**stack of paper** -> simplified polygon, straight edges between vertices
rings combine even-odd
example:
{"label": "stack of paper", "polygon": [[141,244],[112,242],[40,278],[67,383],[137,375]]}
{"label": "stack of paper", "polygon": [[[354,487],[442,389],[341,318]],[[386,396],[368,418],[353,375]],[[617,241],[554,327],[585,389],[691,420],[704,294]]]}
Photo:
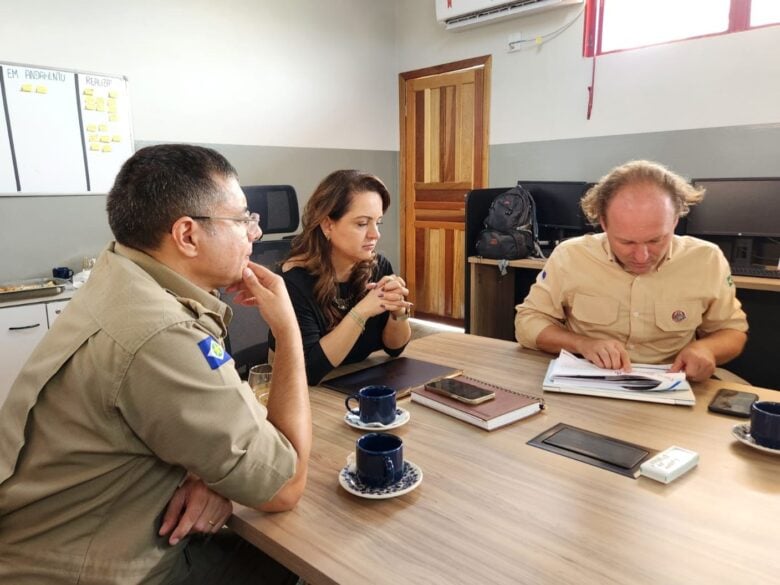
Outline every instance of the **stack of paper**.
{"label": "stack of paper", "polygon": [[600,368],[588,361],[563,350],[557,359],[551,361],[543,386],[546,391],[592,395],[633,400],[685,405],[695,405],[695,396],[683,373],[669,373],[670,365],[633,364],[630,372]]}

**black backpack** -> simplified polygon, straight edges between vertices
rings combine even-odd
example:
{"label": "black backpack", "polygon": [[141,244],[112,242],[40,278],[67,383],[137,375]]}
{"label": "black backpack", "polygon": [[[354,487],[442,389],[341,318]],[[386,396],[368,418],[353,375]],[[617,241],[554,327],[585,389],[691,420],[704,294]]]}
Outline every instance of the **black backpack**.
{"label": "black backpack", "polygon": [[537,229],[535,214],[535,204],[532,196],[519,182],[516,187],[496,196],[491,205],[484,223],[485,229],[481,230],[477,238],[476,245],[477,255],[492,259],[505,259],[509,260],[526,258],[531,255],[539,255]]}

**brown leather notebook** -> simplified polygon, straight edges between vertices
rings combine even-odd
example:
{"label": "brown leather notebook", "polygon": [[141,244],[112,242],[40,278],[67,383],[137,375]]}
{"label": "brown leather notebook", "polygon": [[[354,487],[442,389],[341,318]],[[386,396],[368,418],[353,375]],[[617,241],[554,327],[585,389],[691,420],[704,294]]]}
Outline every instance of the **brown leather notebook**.
{"label": "brown leather notebook", "polygon": [[339,391],[348,394],[353,394],[365,386],[381,384],[394,388],[399,398],[408,395],[412,389],[433,381],[456,376],[462,373],[460,369],[406,357],[399,357],[382,363],[321,382],[321,386]]}
{"label": "brown leather notebook", "polygon": [[416,388],[412,390],[412,401],[419,403],[489,431],[511,423],[536,413],[544,408],[544,400],[533,396],[523,394],[466,376],[459,376],[453,380],[495,392],[495,398],[486,402],[473,405],[465,403],[431,391],[425,388]]}

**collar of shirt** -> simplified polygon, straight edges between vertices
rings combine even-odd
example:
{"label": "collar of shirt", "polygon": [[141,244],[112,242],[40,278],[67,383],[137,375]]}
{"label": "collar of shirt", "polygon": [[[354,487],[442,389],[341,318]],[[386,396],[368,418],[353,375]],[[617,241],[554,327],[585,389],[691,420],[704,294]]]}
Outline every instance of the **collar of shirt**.
{"label": "collar of shirt", "polygon": [[[623,269],[620,263],[611,250],[606,233],[600,233],[594,236],[601,239],[601,246],[610,262]],[[668,249],[665,256],[655,269],[656,273],[664,263],[671,261],[676,251],[680,246],[680,240],[678,236],[673,235]]]}
{"label": "collar of shirt", "polygon": [[136,264],[146,272],[161,286],[196,313],[200,317],[207,314],[213,318],[226,335],[227,326],[232,318],[232,311],[230,307],[221,301],[214,295],[203,290],[173,270],[142,251],[114,242],[110,248],[114,253],[127,258]]}

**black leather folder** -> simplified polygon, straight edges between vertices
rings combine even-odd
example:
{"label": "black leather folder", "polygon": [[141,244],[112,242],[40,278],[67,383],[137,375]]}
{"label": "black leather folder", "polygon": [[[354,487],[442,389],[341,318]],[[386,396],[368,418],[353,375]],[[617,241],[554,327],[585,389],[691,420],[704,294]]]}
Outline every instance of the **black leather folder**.
{"label": "black leather folder", "polygon": [[321,386],[352,395],[363,387],[373,385],[386,385],[395,389],[398,397],[408,396],[412,388],[422,386],[429,382],[462,374],[462,370],[438,364],[406,357],[399,357],[382,363],[321,382]]}

